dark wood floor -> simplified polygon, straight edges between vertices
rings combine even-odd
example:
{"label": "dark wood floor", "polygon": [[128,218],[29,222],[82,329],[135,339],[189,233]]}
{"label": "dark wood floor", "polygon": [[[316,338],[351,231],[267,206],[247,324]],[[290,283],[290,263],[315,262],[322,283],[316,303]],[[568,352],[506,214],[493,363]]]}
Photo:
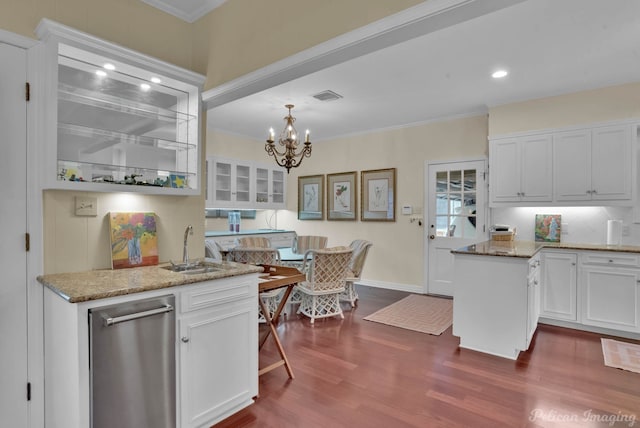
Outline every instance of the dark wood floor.
{"label": "dark wood floor", "polygon": [[[604,366],[600,341],[601,335],[549,326],[540,325],[530,349],[514,361],[458,348],[459,338],[452,336],[451,327],[439,337],[366,321],[362,318],[408,294],[401,292],[359,286],[360,300],[356,309],[345,311],[345,319],[324,319],[310,325],[308,318],[295,315],[281,321],[279,332],[296,377],[290,381],[283,366],[260,377],[260,395],[254,404],[218,424],[215,428],[230,427],[489,427],[556,426],[561,427],[640,426],[640,374]],[[261,366],[275,360],[275,350],[270,339],[260,355]]]}

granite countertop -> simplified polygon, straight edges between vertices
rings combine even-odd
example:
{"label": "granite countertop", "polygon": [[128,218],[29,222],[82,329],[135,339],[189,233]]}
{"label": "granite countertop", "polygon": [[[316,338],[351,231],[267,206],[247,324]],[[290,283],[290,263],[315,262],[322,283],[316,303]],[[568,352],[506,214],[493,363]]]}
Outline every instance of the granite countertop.
{"label": "granite countertop", "polygon": [[452,250],[452,253],[457,254],[512,257],[530,258],[543,248],[580,250],[607,251],[640,253],[640,246],[616,245],[573,243],[557,243],[545,242],[523,241],[496,241],[490,240]]}
{"label": "granite countertop", "polygon": [[219,263],[223,266],[223,270],[199,274],[186,274],[163,269],[164,265],[113,270],[109,269],[72,273],[51,274],[39,276],[38,281],[71,303],[77,303],[177,286],[185,285],[228,277],[260,272],[264,271],[262,267],[225,261]]}
{"label": "granite countertop", "polygon": [[277,229],[257,229],[253,230],[242,230],[239,232],[233,232],[224,230],[222,231],[205,231],[205,237],[210,237],[233,236],[249,235],[264,234],[279,233],[294,232],[289,230]]}

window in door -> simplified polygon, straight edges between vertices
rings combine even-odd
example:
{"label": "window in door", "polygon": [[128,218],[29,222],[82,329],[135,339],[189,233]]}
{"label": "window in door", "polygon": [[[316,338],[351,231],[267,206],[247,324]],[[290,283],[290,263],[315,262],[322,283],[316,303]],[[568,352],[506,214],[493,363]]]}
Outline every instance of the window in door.
{"label": "window in door", "polygon": [[477,186],[475,169],[438,171],[436,175],[436,236],[441,237],[452,237],[472,239],[476,237],[476,204]]}

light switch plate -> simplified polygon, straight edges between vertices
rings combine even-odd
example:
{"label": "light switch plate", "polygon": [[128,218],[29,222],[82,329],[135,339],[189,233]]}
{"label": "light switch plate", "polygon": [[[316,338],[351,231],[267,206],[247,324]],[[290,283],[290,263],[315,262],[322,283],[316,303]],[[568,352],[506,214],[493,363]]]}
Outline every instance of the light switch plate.
{"label": "light switch plate", "polygon": [[81,197],[75,196],[75,212],[76,216],[97,216],[97,197]]}
{"label": "light switch plate", "polygon": [[405,215],[410,215],[413,213],[412,208],[413,207],[409,205],[405,205],[403,206],[402,207],[402,214]]}

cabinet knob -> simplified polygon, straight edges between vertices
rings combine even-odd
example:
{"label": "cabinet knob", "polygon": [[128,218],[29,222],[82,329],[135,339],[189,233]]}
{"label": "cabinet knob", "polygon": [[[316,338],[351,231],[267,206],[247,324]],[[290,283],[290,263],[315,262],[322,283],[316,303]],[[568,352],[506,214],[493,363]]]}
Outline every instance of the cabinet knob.
{"label": "cabinet knob", "polygon": [[609,263],[613,263],[614,261],[611,259],[609,259]]}
{"label": "cabinet knob", "polygon": [[591,190],[587,190],[586,192],[587,194],[591,194],[593,192]]}
{"label": "cabinet knob", "polygon": [[182,337],[181,340],[184,343],[188,343],[190,339],[187,337]]}
{"label": "cabinet knob", "polygon": [[594,194],[595,194],[598,192],[595,190],[590,191]]}

